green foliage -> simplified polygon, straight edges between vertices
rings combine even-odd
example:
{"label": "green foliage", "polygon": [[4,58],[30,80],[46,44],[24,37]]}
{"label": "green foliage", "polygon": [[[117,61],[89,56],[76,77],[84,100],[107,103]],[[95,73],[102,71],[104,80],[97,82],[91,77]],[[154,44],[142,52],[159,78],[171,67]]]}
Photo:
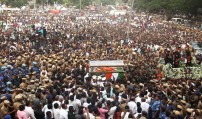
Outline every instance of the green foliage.
{"label": "green foliage", "polygon": [[103,5],[115,5],[116,0],[100,0]]}
{"label": "green foliage", "polygon": [[3,3],[9,6],[14,7],[21,7],[27,4],[28,0],[0,0],[1,2],[2,3]]}
{"label": "green foliage", "polygon": [[135,2],[134,7],[140,10],[146,10],[152,12],[157,12],[161,10],[165,10],[168,13],[182,13],[196,15],[197,13],[198,8],[202,8],[202,0],[135,0]]}
{"label": "green foliage", "polygon": [[91,4],[93,0],[69,0],[69,3],[71,3],[71,5],[76,6],[78,8],[80,8],[80,1],[81,3],[81,8],[85,8],[83,7],[87,6]]}

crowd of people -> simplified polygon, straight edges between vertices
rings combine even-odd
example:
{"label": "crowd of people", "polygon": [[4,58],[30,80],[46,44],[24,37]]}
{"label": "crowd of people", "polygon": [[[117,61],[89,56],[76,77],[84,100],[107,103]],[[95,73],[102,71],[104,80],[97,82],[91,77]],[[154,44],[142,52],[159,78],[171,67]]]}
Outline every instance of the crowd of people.
{"label": "crowd of people", "polygon": [[[201,79],[198,80],[190,78],[172,79],[167,77],[163,74],[162,67],[157,67],[159,59],[163,59],[165,64],[170,63],[175,67],[179,67],[180,62],[185,61],[186,66],[192,66],[193,63],[200,64],[200,60],[193,62],[190,60],[196,55],[191,45],[191,41],[202,41],[202,33],[198,30],[164,21],[155,15],[142,15],[133,13],[115,16],[104,13],[100,16],[87,11],[68,13],[51,14],[46,12],[42,13],[35,11],[19,11],[17,12],[5,12],[0,15],[0,20],[7,25],[2,25],[0,35],[0,52],[1,60],[0,64],[1,68],[0,79],[0,102],[0,119],[133,119],[202,119],[202,86]],[[125,66],[124,68],[125,72],[123,77],[115,79],[102,80],[102,75],[95,75],[90,73],[89,61],[93,60],[124,60]]]}

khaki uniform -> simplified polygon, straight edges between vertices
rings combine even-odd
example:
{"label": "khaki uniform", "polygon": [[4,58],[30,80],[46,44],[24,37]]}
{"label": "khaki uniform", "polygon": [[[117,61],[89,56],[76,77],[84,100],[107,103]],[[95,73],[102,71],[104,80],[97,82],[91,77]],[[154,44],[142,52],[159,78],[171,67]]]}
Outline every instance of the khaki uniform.
{"label": "khaki uniform", "polygon": [[28,85],[27,88],[34,89],[36,89],[36,86],[32,84],[33,85]]}
{"label": "khaki uniform", "polygon": [[18,110],[19,106],[23,104],[20,102],[15,102],[14,105],[13,105],[15,110]]}
{"label": "khaki uniform", "polygon": [[13,102],[15,102],[15,96],[18,94],[14,93],[13,93],[11,97]]}
{"label": "khaki uniform", "polygon": [[3,116],[9,113],[9,108],[4,106],[2,106],[0,112],[1,110],[1,115],[2,117],[1,118],[3,119]]}
{"label": "khaki uniform", "polygon": [[26,89],[27,88],[27,84],[23,82],[20,84],[20,88],[22,89]]}

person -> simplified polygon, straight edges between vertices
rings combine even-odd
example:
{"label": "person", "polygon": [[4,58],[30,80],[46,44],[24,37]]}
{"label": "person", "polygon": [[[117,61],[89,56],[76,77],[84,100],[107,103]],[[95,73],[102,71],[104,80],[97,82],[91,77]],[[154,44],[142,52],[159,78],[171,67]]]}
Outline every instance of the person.
{"label": "person", "polygon": [[186,62],[186,66],[188,67],[192,66],[191,59],[192,61],[191,53],[188,45],[187,45],[185,50]]}
{"label": "person", "polygon": [[174,61],[173,66],[174,68],[178,68],[180,64],[181,56],[180,52],[179,51],[180,47],[179,48],[178,46],[173,54],[173,63]]}
{"label": "person", "polygon": [[[128,105],[125,106],[125,111],[121,113],[121,118],[124,119],[128,119],[130,114],[131,114],[132,111],[130,110]],[[133,114],[132,113],[132,115],[133,115]]]}
{"label": "person", "polygon": [[144,98],[142,98],[141,101],[141,105],[142,111],[144,111],[148,113],[149,109],[149,105],[150,104],[146,103],[146,99]]}
{"label": "person", "polygon": [[83,115],[84,111],[83,113],[83,107],[79,107],[79,111],[75,116],[76,119],[85,119],[85,116]]}
{"label": "person", "polygon": [[60,110],[59,108],[60,108],[57,102],[56,104],[55,102],[53,110],[54,119],[59,119],[60,117],[60,113],[61,115]]}
{"label": "person", "polygon": [[69,106],[68,119],[76,119],[73,106]]}
{"label": "person", "polygon": [[27,100],[26,104],[25,109],[26,114],[29,115],[30,119],[36,119],[35,115],[34,114],[34,109],[33,111],[32,106],[29,100],[28,102]]}
{"label": "person", "polygon": [[137,104],[135,102],[135,97],[131,97],[130,102],[129,100],[128,105],[130,109],[133,113],[134,115],[136,113],[137,109]]}
{"label": "person", "polygon": [[84,113],[85,117],[88,119],[95,119],[93,107],[92,105],[89,105],[86,111],[86,113]]}
{"label": "person", "polygon": [[165,52],[165,59],[164,57],[165,61],[165,65],[166,64],[170,63],[172,65],[173,64],[173,60],[172,55],[170,51],[171,50],[165,50],[166,54]]}
{"label": "person", "polygon": [[47,117],[46,113],[49,111],[50,111],[52,115],[51,118],[53,118],[53,108],[52,103],[48,103],[47,106],[47,108],[44,107],[43,109],[45,109],[43,111],[45,115],[45,117]]}
{"label": "person", "polygon": [[31,117],[27,115],[25,111],[25,105],[20,105],[19,108],[18,112],[17,110],[17,115],[18,119],[29,119]]}
{"label": "person", "polygon": [[[2,117],[0,118],[6,117],[4,116],[8,115],[10,116],[14,111],[15,113],[15,110],[11,111],[10,110],[10,102],[7,100],[5,100],[1,103],[3,103],[3,105],[0,110],[1,111],[1,115]],[[7,117],[8,117],[9,116],[7,116]]]}
{"label": "person", "polygon": [[107,114],[109,110],[105,109],[102,108],[102,103],[99,102],[97,105],[99,114],[100,114],[100,118],[102,119],[106,119],[105,116],[105,114]]}
{"label": "person", "polygon": [[156,95],[156,99],[152,105],[151,106],[152,114],[152,118],[157,118],[159,116],[160,108],[161,104],[160,95]]}
{"label": "person", "polygon": [[66,104],[62,104],[61,108],[62,107],[60,110],[60,115],[59,119],[68,119],[67,105]]}
{"label": "person", "polygon": [[111,108],[109,110],[108,115],[109,115],[108,119],[113,119],[113,117],[116,111],[117,107],[115,104],[116,104],[114,100],[111,104]]}
{"label": "person", "polygon": [[45,119],[53,119],[52,116],[51,111],[48,111],[47,110],[46,115]]}

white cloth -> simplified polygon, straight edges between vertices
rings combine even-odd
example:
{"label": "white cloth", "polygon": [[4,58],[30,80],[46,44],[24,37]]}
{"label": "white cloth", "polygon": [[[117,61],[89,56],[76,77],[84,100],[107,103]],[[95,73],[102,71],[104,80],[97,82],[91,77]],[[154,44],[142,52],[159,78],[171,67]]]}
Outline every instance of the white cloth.
{"label": "white cloth", "polygon": [[117,108],[118,107],[114,106],[112,107],[111,107],[108,113],[109,116],[108,119],[113,119],[114,114]]}
{"label": "white cloth", "polygon": [[128,102],[129,109],[134,113],[132,114],[135,114],[137,110],[137,106],[135,102],[133,101],[129,101],[131,102]]}
{"label": "white cloth", "polygon": [[60,119],[60,109],[54,109],[53,111],[54,119]]}
{"label": "white cloth", "polygon": [[141,105],[142,111],[146,111],[148,113],[149,108],[149,104],[145,102],[142,102]]}
{"label": "white cloth", "polygon": [[36,119],[34,113],[34,109],[33,111],[32,107],[25,106],[25,111],[29,118],[30,117],[32,119]]}
{"label": "white cloth", "polygon": [[[122,119],[128,119],[130,112],[126,112],[126,114],[124,115],[125,112],[121,112],[121,117],[123,117]],[[124,117],[123,116],[124,116]]]}
{"label": "white cloth", "polygon": [[137,98],[136,96],[135,102],[138,103],[136,102],[141,102],[141,98],[138,96]]}
{"label": "white cloth", "polygon": [[54,104],[57,103],[58,103],[59,106],[61,106],[61,102],[59,101],[53,101],[53,103],[52,104],[54,108]]}
{"label": "white cloth", "polygon": [[58,119],[68,119],[68,114],[67,110],[61,109],[60,112],[60,118]]}
{"label": "white cloth", "polygon": [[84,104],[83,102],[83,106],[84,108],[88,108],[89,104],[90,105],[92,104],[90,103],[85,102]]}

